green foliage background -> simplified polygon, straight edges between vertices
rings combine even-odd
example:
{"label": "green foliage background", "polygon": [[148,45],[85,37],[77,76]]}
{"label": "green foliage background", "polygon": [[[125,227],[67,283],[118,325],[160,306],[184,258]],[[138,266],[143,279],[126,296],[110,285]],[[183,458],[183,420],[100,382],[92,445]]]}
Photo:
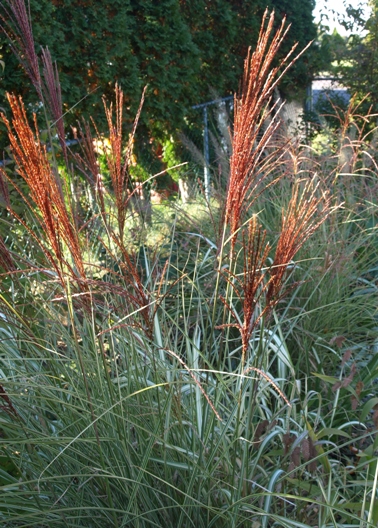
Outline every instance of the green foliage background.
{"label": "green foliage background", "polygon": [[326,69],[331,75],[342,80],[343,84],[348,87],[351,95],[355,94],[358,101],[364,101],[360,112],[367,112],[370,107],[373,112],[378,112],[378,61],[377,57],[378,43],[378,0],[368,0],[367,5],[355,8],[351,6],[347,7],[345,18],[340,21],[347,32],[347,36],[341,36],[336,30],[331,34],[324,34],[321,39],[321,53],[325,59]]}
{"label": "green foliage background", "polygon": [[[67,122],[74,125],[79,116],[102,116],[102,95],[111,95],[116,80],[122,87],[131,116],[135,115],[143,86],[148,83],[149,88],[138,136],[164,138],[185,126],[185,117],[192,121],[199,118],[199,114],[190,117],[191,106],[209,99],[210,88],[222,96],[237,90],[248,46],[255,45],[263,12],[268,7],[277,10],[276,25],[285,13],[293,26],[282,47],[281,55],[287,52],[297,40],[302,48],[317,35],[312,16],[314,0],[249,0],[241,2],[234,0],[164,0],[160,1],[140,0],[80,0],[30,0],[30,9],[37,54],[42,46],[48,46],[53,58],[58,64],[65,110],[69,112]],[[0,41],[0,58],[6,65],[0,81],[0,106],[6,106],[4,95],[8,91],[19,93],[31,109],[36,109],[36,96],[30,89],[23,70],[12,53],[6,38],[3,34]],[[299,61],[289,74],[282,88],[287,98],[302,90],[317,67],[317,47]]]}

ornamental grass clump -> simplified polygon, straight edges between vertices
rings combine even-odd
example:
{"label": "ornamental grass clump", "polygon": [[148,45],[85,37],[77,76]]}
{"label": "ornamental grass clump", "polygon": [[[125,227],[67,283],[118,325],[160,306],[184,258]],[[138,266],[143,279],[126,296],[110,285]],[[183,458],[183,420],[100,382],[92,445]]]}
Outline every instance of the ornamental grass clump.
{"label": "ornamental grass clump", "polygon": [[[298,251],[315,230],[326,220],[332,209],[328,191],[319,191],[319,185],[309,178],[297,177],[293,184],[292,197],[286,209],[282,211],[282,223],[273,263],[269,264],[269,259],[272,248],[255,214],[248,218],[248,212],[260,195],[266,193],[268,187],[278,184],[280,179],[286,176],[285,172],[279,170],[291,147],[288,139],[281,146],[277,145],[277,132],[280,126],[280,110],[279,101],[273,102],[273,94],[278,82],[304,51],[289,60],[295,50],[295,45],[276,67],[272,64],[289,28],[284,19],[277,31],[273,34],[274,16],[272,12],[266,26],[267,12],[265,12],[256,48],[253,54],[250,48],[245,63],[240,97],[235,96],[234,126],[229,179],[224,207],[223,235],[220,240],[218,273],[228,276],[226,295],[221,300],[237,323],[224,322],[222,327],[236,326],[240,331],[242,342],[242,369],[244,368],[248,348],[254,329],[267,323],[275,306],[283,296],[283,287],[287,270]],[[242,305],[243,321],[240,321],[239,305],[236,310],[231,306],[234,294]],[[237,260],[234,255],[236,249],[243,255],[241,278]],[[227,240],[230,246],[226,268],[223,255],[227,249]],[[242,233],[242,248],[236,248],[238,236]]]}
{"label": "ornamental grass clump", "polygon": [[[0,522],[5,527],[157,527],[178,528],[338,526],[375,526],[375,493],[378,474],[376,455],[377,435],[367,418],[377,401],[369,395],[378,367],[376,358],[367,358],[368,336],[361,337],[361,328],[373,330],[374,304],[366,287],[373,288],[375,252],[367,240],[373,231],[360,234],[363,212],[341,209],[337,197],[348,193],[338,178],[328,179],[312,167],[311,152],[287,138],[282,142],[278,103],[272,104],[272,94],[292,55],[273,67],[273,61],[286,34],[284,21],[273,35],[273,17],[265,14],[256,52],[248,54],[240,96],[235,98],[235,119],[230,176],[215,236],[187,227],[177,215],[170,225],[170,235],[158,249],[129,243],[133,231],[143,232],[145,225],[133,209],[134,186],[130,176],[132,148],[141,106],[128,136],[123,129],[123,92],[117,85],[114,104],[104,104],[109,136],[98,137],[94,121],[81,124],[80,153],[73,153],[65,145],[58,76],[47,49],[42,53],[43,87],[24,2],[8,0],[9,16],[15,17],[13,42],[44,104],[49,130],[51,152],[47,149],[35,124],[31,127],[21,100],[9,94],[13,118],[4,117],[15,165],[13,174],[8,167],[1,171],[0,312]],[[94,146],[94,139],[109,145],[101,159]],[[350,463],[350,445],[365,453]],[[359,404],[366,424],[355,415]],[[356,315],[358,331],[350,331]],[[345,355],[344,342],[351,350]]]}

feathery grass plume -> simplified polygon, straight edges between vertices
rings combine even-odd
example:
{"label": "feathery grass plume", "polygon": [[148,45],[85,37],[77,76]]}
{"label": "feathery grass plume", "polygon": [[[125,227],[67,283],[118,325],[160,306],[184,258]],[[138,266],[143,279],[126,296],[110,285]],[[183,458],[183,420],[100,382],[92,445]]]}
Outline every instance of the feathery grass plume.
{"label": "feathery grass plume", "polygon": [[263,318],[268,318],[274,306],[272,303],[266,302],[266,295],[269,288],[269,278],[267,281],[268,270],[266,263],[271,247],[268,241],[266,243],[266,232],[262,230],[258,224],[256,214],[249,221],[248,226],[247,237],[244,233],[243,248],[244,258],[242,278],[240,279],[228,272],[229,278],[233,291],[237,295],[243,306],[243,318],[242,323],[236,311],[229,304],[226,299],[221,297],[222,301],[237,322],[232,324],[224,324],[217,328],[222,328],[230,326],[236,327],[240,332],[242,344],[242,350],[241,365],[244,375],[251,371],[257,372],[262,377],[266,379],[289,406],[291,405],[285,396],[273,380],[259,368],[251,366],[245,368],[250,340],[254,331]]}
{"label": "feathery grass plume", "polygon": [[[83,172],[94,191],[99,203],[100,213],[108,235],[115,244],[119,251],[119,256],[115,255],[114,250],[105,239],[98,237],[107,254],[113,258],[119,269],[119,276],[115,277],[116,281],[124,280],[126,287],[121,295],[128,299],[128,309],[140,315],[142,321],[141,325],[135,318],[134,323],[145,331],[146,335],[151,338],[153,333],[152,314],[149,308],[151,300],[147,292],[133,258],[124,243],[124,233],[128,203],[133,194],[132,183],[129,178],[128,170],[131,162],[133,142],[144,100],[145,90],[143,92],[140,104],[126,148],[123,148],[122,120],[123,110],[123,92],[117,84],[115,90],[115,124],[113,120],[113,104],[107,105],[104,99],[104,105],[109,131],[109,140],[110,146],[105,146],[104,151],[113,189],[117,220],[118,234],[109,218],[111,212],[106,206],[104,197],[107,191],[103,185],[98,156],[94,147],[95,142],[89,123],[84,122],[80,130],[82,154],[76,156],[79,168]],[[93,120],[92,121],[100,145],[102,139]],[[115,284],[113,292],[118,291]]]}
{"label": "feathery grass plume", "polygon": [[42,86],[37,55],[35,49],[32,27],[30,19],[30,2],[27,9],[24,0],[5,0],[5,5],[3,2],[3,8],[7,18],[2,15],[2,24],[1,28],[7,37],[11,45],[13,51],[25,69],[41,100],[43,99],[42,92]]}
{"label": "feathery grass plume", "polygon": [[42,49],[42,57],[44,82],[43,86],[46,97],[56,128],[59,140],[66,162],[67,162],[67,148],[65,138],[62,104],[61,89],[58,71],[56,63],[53,64],[49,49],[46,46],[46,49]]}
{"label": "feathery grass plume", "polygon": [[286,56],[273,68],[272,64],[289,29],[290,25],[285,28],[286,18],[271,39],[274,21],[274,11],[270,15],[267,27],[265,27],[268,14],[267,9],[264,14],[256,49],[252,54],[250,47],[244,65],[244,72],[241,87],[241,97],[235,95],[234,102],[234,129],[232,145],[233,151],[230,162],[230,172],[225,209],[225,222],[230,226],[232,247],[234,246],[243,213],[250,207],[256,198],[256,191],[266,178],[266,172],[261,169],[260,165],[263,159],[264,151],[272,138],[279,125],[278,114],[278,101],[270,106],[274,90],[282,77],[307,48],[307,46],[289,62],[289,60],[297,46],[296,43]]}
{"label": "feathery grass plume", "polygon": [[244,253],[244,261],[242,285],[243,291],[243,324],[240,330],[242,339],[242,363],[244,368],[246,355],[251,337],[254,329],[269,309],[269,305],[262,307],[257,314],[257,309],[262,295],[266,289],[265,279],[266,273],[266,268],[264,268],[270,249],[270,244],[266,240],[266,233],[261,231],[261,226],[258,225],[255,214],[251,219],[248,226],[247,240],[243,243]]}
{"label": "feathery grass plume", "polygon": [[102,181],[96,154],[94,150],[93,138],[88,124],[84,125],[83,142],[83,158],[81,158],[81,165],[92,173],[92,179],[91,183],[95,185],[96,194],[99,198],[101,214],[105,224],[108,228],[108,232],[120,251],[121,259],[116,258],[109,246],[102,240],[104,246],[108,254],[113,256],[119,267],[123,278],[127,285],[127,292],[128,300],[134,311],[140,314],[143,321],[143,328],[150,339],[153,331],[152,317],[149,309],[150,298],[145,288],[133,258],[124,244],[124,236],[126,217],[129,202],[133,194],[132,185],[128,172],[131,162],[134,139],[145,97],[146,87],[144,88],[139,106],[128,141],[126,148],[123,148],[123,135],[122,131],[123,117],[123,93],[120,87],[116,84],[115,89],[115,124],[113,120],[113,104],[107,105],[104,98],[104,106],[109,132],[109,138],[110,148],[103,148],[112,183],[117,216],[118,234],[109,224],[105,207],[104,194],[105,190]]}
{"label": "feathery grass plume", "polygon": [[24,68],[36,90],[40,100],[43,104],[47,103],[56,126],[59,140],[66,162],[67,160],[67,149],[65,141],[62,106],[61,90],[57,66],[53,64],[48,48],[42,50],[43,76],[45,81],[42,81],[39,66],[38,57],[36,53],[30,17],[30,1],[26,7],[25,0],[4,0],[8,8],[3,5],[6,17],[2,16],[3,24],[1,28],[7,37],[14,53]]}
{"label": "feathery grass plume", "polygon": [[[8,100],[10,104],[13,116],[12,121],[14,132],[10,123],[3,114],[2,117],[7,129],[12,151],[20,174],[29,187],[31,198],[38,208],[42,218],[38,220],[56,258],[45,248],[44,249],[46,255],[58,273],[61,281],[65,281],[62,274],[65,265],[73,277],[84,279],[85,274],[81,251],[77,232],[70,218],[58,180],[58,176],[54,174],[48,159],[46,149],[40,142],[37,126],[35,122],[35,136],[29,124],[22,99],[8,93]],[[66,245],[70,253],[76,269],[75,271],[67,261],[62,242]]]}
{"label": "feathery grass plume", "polygon": [[331,199],[328,191],[320,191],[319,182],[315,184],[314,180],[307,180],[302,187],[303,181],[297,180],[294,184],[292,191],[292,195],[287,209],[282,211],[282,226],[276,249],[273,263],[270,269],[270,277],[269,286],[266,294],[267,304],[272,305],[276,304],[282,295],[282,289],[286,272],[297,252],[316,230],[328,217],[334,209],[331,205]]}
{"label": "feathery grass plume", "polygon": [[237,322],[230,325],[226,324],[221,327],[233,326],[239,329],[242,341],[242,367],[244,368],[248,348],[250,339],[254,330],[261,320],[261,319],[270,309],[270,305],[262,306],[264,300],[263,295],[267,288],[266,279],[267,270],[266,265],[266,260],[270,251],[270,245],[266,240],[266,233],[261,231],[261,226],[258,225],[256,215],[253,215],[248,224],[247,237],[244,236],[243,248],[244,258],[242,278],[233,275],[228,269],[223,272],[228,274],[228,280],[232,287],[232,289],[243,305],[243,322],[240,322],[239,316],[222,296],[221,299]]}
{"label": "feathery grass plume", "polygon": [[120,87],[116,83],[115,92],[116,99],[115,110],[115,125],[113,122],[113,103],[108,107],[104,99],[104,105],[105,113],[109,130],[110,152],[105,150],[106,157],[115,196],[119,234],[120,240],[123,240],[128,203],[132,195],[127,187],[131,185],[128,172],[131,161],[132,147],[137,126],[144,101],[146,87],[143,91],[139,107],[124,155],[122,151],[123,147],[122,137],[123,109],[123,93]]}

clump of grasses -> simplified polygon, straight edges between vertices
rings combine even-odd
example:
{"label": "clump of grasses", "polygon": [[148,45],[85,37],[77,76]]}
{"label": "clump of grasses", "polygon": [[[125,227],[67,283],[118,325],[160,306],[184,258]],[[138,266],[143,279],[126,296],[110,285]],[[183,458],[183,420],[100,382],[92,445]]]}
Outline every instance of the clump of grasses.
{"label": "clump of grasses", "polygon": [[[179,223],[173,221],[171,238],[159,252],[140,245],[136,253],[126,241],[134,215],[129,170],[136,123],[124,145],[122,126],[122,90],[116,87],[114,124],[112,105],[105,104],[110,148],[105,155],[110,181],[103,179],[90,124],[82,124],[82,154],[73,156],[65,146],[57,72],[46,49],[43,53],[46,113],[51,112],[65,160],[86,177],[79,185],[89,191],[85,219],[79,218],[68,189],[77,181],[70,168],[70,186],[61,176],[54,157],[41,142],[37,127],[31,128],[19,98],[9,95],[14,119],[5,120],[17,170],[29,189],[27,196],[5,170],[1,170],[0,189],[6,213],[1,218],[10,231],[0,241],[0,264],[4,287],[0,297],[0,519],[6,527],[129,526],[206,527],[273,526],[376,526],[377,414],[369,415],[377,401],[371,394],[378,361],[367,353],[374,333],[351,343],[356,336],[350,325],[354,310],[365,306],[365,328],[374,326],[373,301],[354,284],[375,285],[370,264],[376,253],[369,244],[371,233],[361,227],[363,197],[356,210],[341,204],[347,198],[342,175],[326,179],[319,170],[319,161],[305,148],[281,138],[277,104],[270,107],[272,91],[290,63],[288,55],[276,68],[271,64],[287,31],[285,21],[273,35],[273,15],[264,18],[256,51],[247,57],[240,98],[236,97],[231,169],[224,206],[213,240],[199,231],[180,232]],[[13,40],[40,96],[42,92],[28,15],[23,2],[8,0],[16,32]],[[8,185],[12,186],[26,206],[21,215],[9,198]],[[358,457],[352,461],[349,447],[357,448]],[[31,238],[28,250],[19,244]],[[359,405],[363,420],[355,414]]]}

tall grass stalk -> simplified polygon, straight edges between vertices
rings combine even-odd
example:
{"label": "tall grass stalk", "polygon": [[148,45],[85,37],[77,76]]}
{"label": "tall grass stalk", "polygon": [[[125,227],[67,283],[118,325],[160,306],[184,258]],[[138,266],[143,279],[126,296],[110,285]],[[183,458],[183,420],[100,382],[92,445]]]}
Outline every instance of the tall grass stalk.
{"label": "tall grass stalk", "polygon": [[[372,352],[376,337],[375,283],[377,250],[374,241],[376,208],[371,200],[376,174],[371,162],[368,180],[357,176],[362,160],[375,159],[362,135],[353,140],[353,171],[346,178],[338,154],[326,161],[282,134],[278,105],[272,104],[272,92],[292,61],[293,50],[281,62],[274,62],[287,30],[285,20],[274,34],[274,17],[265,14],[256,50],[247,56],[240,95],[236,96],[230,174],[226,194],[211,218],[221,218],[211,235],[207,216],[200,230],[188,225],[188,214],[177,209],[164,244],[154,248],[142,243],[145,225],[135,206],[136,189],[130,175],[132,148],[141,106],[128,137],[123,133],[123,90],[116,86],[115,105],[105,103],[109,138],[96,138],[109,148],[100,160],[93,143],[97,133],[94,123],[82,123],[81,153],[72,153],[65,147],[58,74],[47,49],[42,52],[44,75],[40,74],[27,10],[22,0],[8,0],[9,25],[3,23],[53,123],[49,136],[57,134],[66,170],[56,164],[58,156],[49,154],[35,123],[31,127],[21,100],[10,94],[13,119],[4,118],[18,175],[1,169],[1,218],[0,260],[2,287],[0,298],[0,520],[5,527],[131,527],[163,526],[174,528],[352,526],[374,527],[377,474],[377,414],[373,392],[378,363]],[[69,194],[78,182],[85,219]],[[340,148],[344,149],[349,127],[340,127]]]}

